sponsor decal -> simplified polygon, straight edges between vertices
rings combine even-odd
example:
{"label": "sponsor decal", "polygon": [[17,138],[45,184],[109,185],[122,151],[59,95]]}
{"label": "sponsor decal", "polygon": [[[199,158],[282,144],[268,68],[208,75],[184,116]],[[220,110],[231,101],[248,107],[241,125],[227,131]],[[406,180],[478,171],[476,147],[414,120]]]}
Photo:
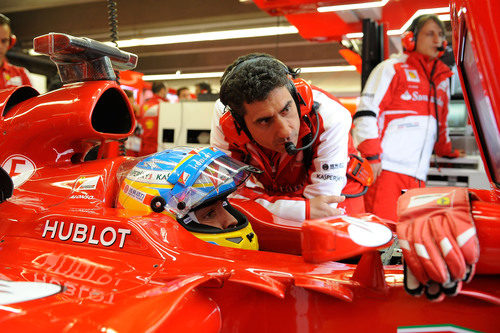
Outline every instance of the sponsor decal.
{"label": "sponsor decal", "polygon": [[160,169],[161,171],[162,167],[160,165],[171,166],[171,162],[159,159],[153,158],[145,161],[144,162],[144,166],[149,168],[152,169]]}
{"label": "sponsor decal", "polygon": [[419,76],[417,70],[411,69],[407,69],[405,68],[404,70],[406,75],[407,81],[410,82],[420,82]]}
{"label": "sponsor decal", "polygon": [[94,190],[97,188],[97,184],[100,178],[100,176],[95,176],[89,177],[83,176],[77,179],[76,183],[75,190],[80,191],[90,190]]}
{"label": "sponsor decal", "polygon": [[148,119],[147,121],[146,119],[145,125],[146,129],[151,130],[152,130],[155,124],[155,123],[152,119]]}
{"label": "sponsor decal", "polygon": [[124,192],[131,197],[142,203],[144,203],[144,199],[145,199],[147,195],[143,192],[131,187],[127,184],[124,188]]}
{"label": "sponsor decal", "polygon": [[331,174],[324,174],[318,173],[317,175],[316,173],[316,178],[323,180],[329,180],[337,182],[345,180],[346,177],[344,176],[335,175]]}
{"label": "sponsor decal", "polygon": [[420,206],[433,202],[438,202],[441,198],[445,198],[448,193],[437,193],[433,194],[427,194],[414,196],[410,198],[410,203],[409,201],[408,208],[410,208]]}
{"label": "sponsor decal", "polygon": [[32,177],[36,170],[36,165],[32,160],[25,156],[19,154],[15,154],[10,156],[3,162],[2,167],[9,175],[12,179],[15,188],[19,187]]}
{"label": "sponsor decal", "polygon": [[403,100],[408,101],[412,99],[412,95],[407,91],[406,91],[399,97]]}
{"label": "sponsor decal", "polygon": [[322,169],[325,170],[325,171],[330,169],[333,170],[344,168],[345,168],[345,163],[334,163],[328,164],[326,163],[322,165]]}
{"label": "sponsor decal", "polygon": [[93,200],[94,198],[94,196],[85,194],[77,194],[79,195],[74,195],[70,196],[70,199],[78,199]]}
{"label": "sponsor decal", "polygon": [[[414,91],[410,94],[407,90],[400,97],[402,100],[407,101],[411,100],[412,101],[422,101],[426,102],[430,99],[428,95],[420,95],[418,91]],[[443,102],[440,96],[437,101],[437,104],[441,107],[443,106]],[[431,96],[431,101],[433,104],[435,100],[434,96]]]}
{"label": "sponsor decal", "polygon": [[57,284],[38,282],[10,281],[0,280],[0,305],[5,305],[23,302],[43,298],[59,293],[63,291],[63,287]]}
{"label": "sponsor decal", "polygon": [[127,175],[127,179],[133,181],[137,181],[145,183],[157,184],[160,183],[169,184],[168,181],[170,174],[169,172],[146,170],[134,169]]}
{"label": "sponsor decal", "polygon": [[[34,273],[32,280],[64,286],[63,294],[70,297],[85,298],[94,302],[112,304],[114,299],[114,292],[105,292],[98,287],[102,286],[108,286],[112,285],[118,287],[121,283],[121,279],[114,279],[112,275],[108,273],[107,266],[96,263],[91,260],[82,260],[76,257],[67,255],[58,255],[49,253],[38,256],[34,261],[37,266],[43,271],[49,273]],[[64,282],[54,277],[59,276],[64,277]]]}
{"label": "sponsor decal", "polygon": [[189,177],[189,174],[185,172],[182,172],[181,176],[180,176],[178,181],[180,184],[184,185],[186,184]]}
{"label": "sponsor decal", "polygon": [[66,223],[63,221],[52,221],[47,218],[42,235],[42,238],[50,237],[52,239],[56,238],[62,241],[70,240],[76,243],[82,243],[87,242],[88,244],[97,245],[101,244],[106,247],[113,246],[119,237],[119,247],[123,248],[126,238],[126,236],[131,234],[131,230],[122,228],[115,229],[114,227],[106,227],[100,231],[99,235],[96,234],[96,226],[94,225],[88,226],[82,223]]}
{"label": "sponsor decal", "polygon": [[440,198],[436,201],[437,205],[444,206],[449,206],[450,204],[450,198],[447,196]]}

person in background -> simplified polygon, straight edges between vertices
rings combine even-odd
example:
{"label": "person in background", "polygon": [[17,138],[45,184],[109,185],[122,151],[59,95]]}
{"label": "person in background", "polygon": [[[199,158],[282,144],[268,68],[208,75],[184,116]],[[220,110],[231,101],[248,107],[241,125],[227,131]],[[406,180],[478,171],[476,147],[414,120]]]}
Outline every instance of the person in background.
{"label": "person in background", "polygon": [[354,124],[353,135],[357,148],[366,159],[370,161],[376,180],[365,196],[365,204],[366,210],[378,216],[397,221],[396,202],[403,191],[413,188],[424,187],[433,149],[437,155],[453,158],[459,156],[458,151],[452,149],[447,127],[449,92],[449,79],[453,72],[438,58],[446,46],[444,24],[434,15],[422,15],[414,20],[402,40],[405,52],[395,55],[379,64],[371,73],[362,92],[360,102],[353,119]]}
{"label": "person in background", "polygon": [[[275,215],[282,218],[300,222],[306,219],[321,218],[342,214],[345,210],[349,213],[360,213],[364,211],[360,198],[361,205],[350,205],[351,199],[345,200],[341,194],[347,182],[346,174],[348,161],[349,133],[351,126],[351,114],[334,97],[318,88],[312,87],[301,79],[292,81],[293,74],[282,62],[267,54],[253,53],[239,58],[227,67],[221,81],[220,100],[216,101],[211,133],[211,145],[230,153],[233,158],[261,169],[263,173],[253,177],[235,194],[239,197],[243,197],[256,201]],[[341,210],[336,206],[341,201]]]}
{"label": "person in background", "polygon": [[206,82],[200,82],[195,85],[195,93],[197,96],[203,94],[208,94],[212,92],[211,85]]}
{"label": "person in background", "polygon": [[132,106],[134,113],[134,115],[137,117],[135,118],[140,117],[141,113],[140,107],[139,106],[136,102],[135,98],[134,97],[133,91],[132,91],[128,89],[124,89],[124,91],[128,98]]}
{"label": "person in background", "polygon": [[168,102],[167,96],[167,86],[162,82],[154,82],[152,86],[153,97],[149,98],[142,106],[140,115],[137,119],[142,128],[141,147],[140,156],[147,155],[157,152],[158,146],[157,142],[158,140],[158,128],[159,106],[161,102]]}
{"label": "person in background", "polygon": [[25,85],[31,86],[32,84],[29,78],[29,72],[25,68],[16,66],[9,64],[6,57],[7,51],[13,47],[16,41],[16,36],[12,34],[10,19],[4,15],[0,13],[0,89],[2,89]]}
{"label": "person in background", "polygon": [[206,82],[200,82],[195,85],[195,92],[198,101],[216,101],[218,98],[218,94],[216,94],[212,93],[212,89],[210,85]]}
{"label": "person in background", "polygon": [[193,100],[192,95],[188,87],[182,87],[177,90],[177,93],[179,101],[182,101]]}

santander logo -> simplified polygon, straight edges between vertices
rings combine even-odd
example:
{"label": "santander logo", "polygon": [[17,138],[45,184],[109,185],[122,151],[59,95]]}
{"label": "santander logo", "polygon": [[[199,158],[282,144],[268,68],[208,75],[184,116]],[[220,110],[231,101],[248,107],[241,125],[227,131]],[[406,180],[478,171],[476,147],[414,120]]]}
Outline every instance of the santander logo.
{"label": "santander logo", "polygon": [[408,101],[412,99],[412,98],[411,94],[407,91],[406,91],[399,97],[403,100]]}

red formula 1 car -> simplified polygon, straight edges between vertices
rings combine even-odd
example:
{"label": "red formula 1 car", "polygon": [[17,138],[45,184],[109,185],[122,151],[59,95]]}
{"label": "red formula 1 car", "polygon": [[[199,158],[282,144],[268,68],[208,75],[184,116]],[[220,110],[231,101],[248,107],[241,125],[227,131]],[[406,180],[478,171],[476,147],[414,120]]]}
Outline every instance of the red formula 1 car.
{"label": "red formula 1 car", "polygon": [[[494,190],[476,192],[482,200],[473,202],[473,214],[482,251],[475,278],[458,295],[437,303],[407,295],[402,286],[402,265],[382,265],[379,248],[391,248],[392,234],[377,217],[370,215],[309,221],[300,226],[276,218],[252,202],[232,200],[232,205],[246,213],[259,240],[260,251],[223,247],[200,240],[174,219],[160,213],[144,214],[116,207],[121,172],[138,163],[134,158],[106,157],[106,143],[127,137],[134,129],[134,119],[128,99],[116,83],[111,64],[120,69],[133,68],[136,56],[90,40],[61,34],[50,34],[35,39],[35,50],[48,54],[56,62],[65,85],[61,89],[41,95],[31,88],[23,87],[0,91],[0,166],[0,327],[2,331],[74,331],[125,332],[162,331],[233,332],[395,332],[465,332],[469,330],[495,332],[500,326],[500,278],[491,273],[498,273],[499,235],[499,161],[498,122],[500,118],[500,74],[490,59],[499,55],[498,44],[488,43],[484,36],[499,36],[499,31],[483,10],[478,14],[464,1],[454,6],[458,61],[465,79],[464,86]],[[95,159],[88,154],[97,144],[100,148]],[[357,264],[345,259],[361,256]],[[477,21],[482,21],[482,29],[477,28]]]}

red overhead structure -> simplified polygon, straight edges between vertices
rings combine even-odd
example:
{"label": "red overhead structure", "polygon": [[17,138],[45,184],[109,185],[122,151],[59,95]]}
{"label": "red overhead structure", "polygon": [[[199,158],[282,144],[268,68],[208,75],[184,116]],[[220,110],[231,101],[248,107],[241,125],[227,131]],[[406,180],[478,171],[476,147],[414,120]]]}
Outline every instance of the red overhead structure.
{"label": "red overhead structure", "polygon": [[367,9],[355,9],[332,12],[318,12],[319,7],[343,5],[350,5],[383,2],[381,1],[365,1],[361,0],[339,1],[286,0],[272,1],[274,0],[254,0],[254,3],[261,9],[273,16],[283,16],[293,25],[298,29],[299,33],[303,38],[308,40],[322,42],[342,39],[343,35],[350,33],[358,33],[362,31],[361,22],[362,18],[369,18],[383,22],[388,26],[388,29],[400,29],[419,9],[438,8],[448,7],[450,3],[446,0],[427,0],[415,1],[409,0],[389,1],[385,6]]}

